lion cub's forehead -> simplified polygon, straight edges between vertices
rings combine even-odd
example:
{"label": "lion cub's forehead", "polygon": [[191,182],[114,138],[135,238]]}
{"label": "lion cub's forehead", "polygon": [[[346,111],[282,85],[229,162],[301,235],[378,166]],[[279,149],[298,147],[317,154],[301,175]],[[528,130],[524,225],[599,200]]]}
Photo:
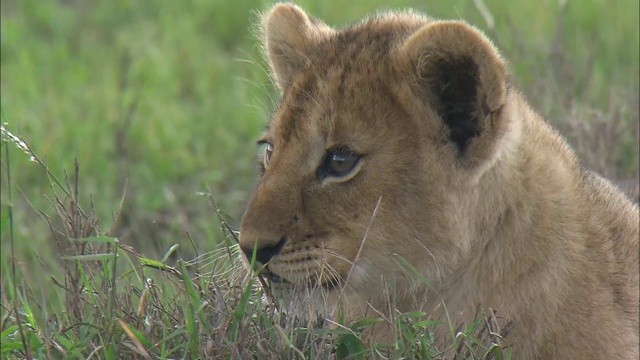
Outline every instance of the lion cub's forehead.
{"label": "lion cub's forehead", "polygon": [[406,39],[429,21],[427,19],[408,13],[390,13],[366,19],[358,24],[349,26],[335,32],[330,36],[318,43],[308,56],[308,65],[302,72],[313,72],[325,75],[332,70],[341,72],[343,76],[342,80],[349,76],[363,76],[372,77],[389,66],[389,53]]}
{"label": "lion cub's forehead", "polygon": [[[284,91],[280,105],[269,126],[269,131],[276,142],[288,143],[294,141],[317,147],[321,138],[325,141],[324,147],[331,147],[332,143],[358,146],[357,138],[376,128],[375,117],[376,108],[391,99],[390,89],[393,71],[390,53],[406,39],[428,21],[411,13],[393,13],[367,19],[361,23],[338,31],[325,41],[318,44],[316,48],[308,57],[308,65],[293,77],[292,84]],[[371,112],[372,116],[366,116],[366,112]]]}

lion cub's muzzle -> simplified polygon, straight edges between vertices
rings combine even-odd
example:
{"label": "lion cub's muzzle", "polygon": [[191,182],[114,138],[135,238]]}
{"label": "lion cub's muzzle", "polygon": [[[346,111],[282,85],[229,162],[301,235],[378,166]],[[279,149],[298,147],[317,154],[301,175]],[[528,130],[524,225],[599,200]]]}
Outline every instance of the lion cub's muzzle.
{"label": "lion cub's muzzle", "polygon": [[255,251],[255,258],[256,262],[266,266],[276,255],[280,253],[286,242],[287,241],[284,235],[276,244],[266,241],[258,241],[255,246],[251,246],[241,245],[240,247],[247,257],[248,260],[251,261]]}

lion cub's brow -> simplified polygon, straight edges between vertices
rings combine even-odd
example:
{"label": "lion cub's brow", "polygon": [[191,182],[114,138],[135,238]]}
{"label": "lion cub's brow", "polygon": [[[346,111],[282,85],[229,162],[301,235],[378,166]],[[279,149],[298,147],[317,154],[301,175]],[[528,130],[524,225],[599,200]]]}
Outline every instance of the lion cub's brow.
{"label": "lion cub's brow", "polygon": [[[383,118],[391,116],[400,118],[405,115],[405,110],[398,104],[397,97],[384,80],[384,75],[379,71],[358,71],[349,66],[328,68],[322,77],[313,72],[301,74],[285,93],[277,110],[272,116],[267,129],[262,138],[267,139],[279,147],[296,140],[301,144],[314,149],[321,141],[324,152],[337,147],[347,148],[357,153],[363,154],[371,151],[375,148],[377,140],[390,125]],[[364,65],[374,67],[375,63]],[[393,126],[400,126],[400,121]]]}
{"label": "lion cub's brow", "polygon": [[[267,133],[273,133],[273,137],[286,143],[294,136],[320,135],[328,138],[331,134],[332,121],[346,121],[345,116],[338,116],[346,105],[368,106],[373,99],[362,101],[361,97],[388,80],[390,66],[389,53],[405,38],[418,28],[418,24],[412,23],[393,22],[382,18],[360,26],[351,28],[340,32],[320,43],[312,53],[305,55],[307,62],[303,68],[292,76],[289,86],[284,90],[278,109],[269,122]],[[359,120],[352,117],[350,121]],[[356,100],[360,104],[352,104]]]}

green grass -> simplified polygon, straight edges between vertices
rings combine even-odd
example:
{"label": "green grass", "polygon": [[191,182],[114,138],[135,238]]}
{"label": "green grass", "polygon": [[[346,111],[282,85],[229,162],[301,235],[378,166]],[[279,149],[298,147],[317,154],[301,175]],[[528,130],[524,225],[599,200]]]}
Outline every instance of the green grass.
{"label": "green grass", "polygon": [[[278,97],[269,79],[253,29],[259,12],[271,4],[264,1],[73,1],[10,0],[1,2],[0,47],[1,70],[0,103],[5,128],[24,139],[42,163],[34,162],[10,141],[0,145],[1,170],[0,259],[2,309],[0,315],[2,354],[23,359],[27,353],[34,358],[85,358],[93,352],[99,358],[148,353],[153,357],[234,356],[234,344],[253,344],[249,354],[276,353],[286,358],[302,348],[320,357],[332,350],[361,349],[347,330],[326,343],[314,343],[315,329],[276,326],[256,298],[260,291],[222,270],[231,267],[223,244],[234,242],[220,224],[214,201],[231,228],[236,229],[256,179],[255,141]],[[563,11],[556,1],[529,2],[485,1],[495,25],[491,28],[472,0],[443,2],[365,0],[348,2],[298,2],[310,12],[337,27],[380,9],[411,7],[439,18],[464,18],[488,33],[510,63],[514,80],[537,109],[565,133],[588,166],[612,178],[638,178],[639,18],[636,0],[569,2]],[[399,327],[418,335],[428,330],[429,324],[408,320]],[[419,358],[422,350],[416,342],[408,339],[401,348]],[[67,238],[97,237],[92,241],[69,242]],[[80,165],[76,194],[75,159]],[[84,291],[71,298],[73,284]],[[257,334],[264,334],[265,345],[255,341]],[[86,256],[64,260],[61,256]],[[206,276],[215,271],[226,276]]]}

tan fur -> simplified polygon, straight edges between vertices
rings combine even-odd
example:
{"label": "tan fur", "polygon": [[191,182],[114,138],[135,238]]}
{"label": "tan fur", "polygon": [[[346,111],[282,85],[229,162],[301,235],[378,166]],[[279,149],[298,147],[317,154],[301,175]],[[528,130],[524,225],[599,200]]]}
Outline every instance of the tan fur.
{"label": "tan fur", "polygon": [[[420,309],[439,319],[460,314],[468,322],[478,309],[496,309],[500,317],[513,322],[515,328],[507,339],[513,348],[514,359],[638,359],[639,208],[607,181],[583,169],[564,139],[528,106],[522,95],[510,85],[506,63],[483,33],[461,21],[436,21],[410,12],[383,14],[337,32],[291,4],[277,4],[264,17],[265,50],[283,98],[262,139],[274,148],[241,224],[240,246],[250,255],[255,244],[261,249],[280,247],[266,268],[287,282],[274,285],[282,290],[282,298],[306,297],[327,312],[344,305],[349,320],[365,315],[389,317],[394,307],[400,311]],[[342,177],[322,175],[327,151],[338,147],[362,156],[352,172]],[[373,340],[392,340],[390,327],[380,326],[371,335]],[[407,269],[408,262],[419,274]]]}

